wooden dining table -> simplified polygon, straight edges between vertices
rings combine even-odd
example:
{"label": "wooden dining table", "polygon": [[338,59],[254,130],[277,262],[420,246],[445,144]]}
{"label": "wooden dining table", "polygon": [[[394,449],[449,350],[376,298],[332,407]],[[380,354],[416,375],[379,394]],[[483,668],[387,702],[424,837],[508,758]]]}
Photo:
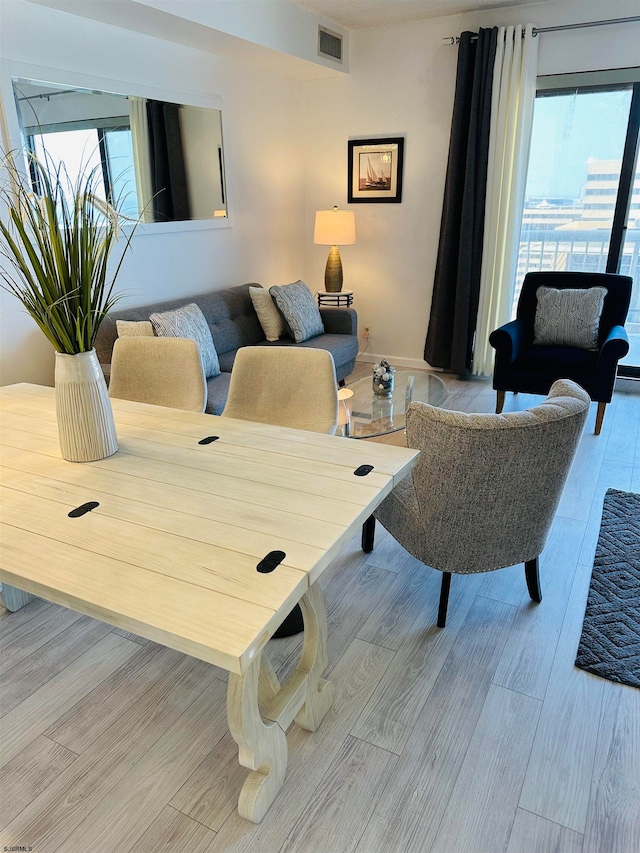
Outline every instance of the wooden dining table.
{"label": "wooden dining table", "polygon": [[[239,762],[250,770],[240,793],[238,809],[243,817],[260,822],[283,783],[287,764],[287,729],[293,723],[314,732],[332,704],[333,685],[321,677],[327,666],[327,622],[320,578],[342,548],[394,486],[411,471],[419,453],[415,450],[112,399],[120,449],[111,457],[88,463],[70,463],[60,457],[53,388],[21,383],[0,388],[0,578],[5,606],[14,610],[38,596],[226,669],[229,673],[227,708],[229,728],[239,748]],[[304,617],[304,638],[300,662],[285,684],[281,684],[264,650],[268,641],[297,602]]]}

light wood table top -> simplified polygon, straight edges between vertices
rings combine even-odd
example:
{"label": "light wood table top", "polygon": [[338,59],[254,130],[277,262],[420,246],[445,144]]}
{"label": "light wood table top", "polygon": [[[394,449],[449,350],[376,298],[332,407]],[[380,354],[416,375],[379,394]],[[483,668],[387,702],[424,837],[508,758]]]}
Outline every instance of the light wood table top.
{"label": "light wood table top", "polygon": [[[89,464],[64,462],[59,452],[53,388],[24,384],[0,388],[0,485],[1,550],[0,581],[133,632],[243,675],[287,613],[321,575],[349,537],[416,462],[417,451],[123,401],[112,400],[120,447],[115,456]],[[269,574],[258,573],[256,564],[272,551],[285,551],[283,562]],[[93,500],[99,505],[79,518],[69,518],[70,510]],[[353,475],[359,465],[374,466],[367,476]],[[197,443],[210,434],[220,438],[206,446]]]}

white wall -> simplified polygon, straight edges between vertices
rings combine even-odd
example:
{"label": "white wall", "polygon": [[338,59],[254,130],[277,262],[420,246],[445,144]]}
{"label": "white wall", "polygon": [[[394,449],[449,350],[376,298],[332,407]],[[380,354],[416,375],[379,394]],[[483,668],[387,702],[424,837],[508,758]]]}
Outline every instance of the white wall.
{"label": "white wall", "polygon": [[[425,366],[422,357],[428,321],[437,252],[456,72],[457,48],[442,45],[442,38],[486,26],[531,22],[540,27],[639,14],[636,0],[558,0],[554,2],[505,8],[472,14],[445,17],[386,28],[351,33],[350,76],[341,79],[309,81],[305,84],[306,172],[306,280],[312,287],[321,288],[327,248],[312,245],[314,212],[336,204],[346,208],[347,142],[349,138],[406,135],[403,202],[399,204],[356,204],[351,207],[356,212],[357,244],[341,249],[346,289],[354,289],[360,325],[371,325],[372,333],[368,352],[408,366]],[[640,24],[632,24],[540,34],[539,74],[640,65]]]}
{"label": "white wall", "polygon": [[[21,74],[43,80],[42,67],[54,69],[50,77],[70,75],[85,79],[91,74],[96,88],[113,89],[106,81],[129,94],[173,93],[178,101],[205,105],[201,100],[218,96],[222,102],[226,173],[229,198],[229,227],[214,227],[201,223],[187,223],[181,226],[145,226],[146,232],[134,237],[132,251],[123,265],[119,288],[128,293],[122,307],[254,281],[269,285],[297,280],[302,274],[304,258],[302,107],[302,82],[185,47],[17,0],[1,3],[0,54],[5,97],[8,71],[19,66]],[[53,353],[42,335],[12,297],[0,290],[0,385],[20,381],[51,383],[53,378]],[[7,103],[7,113],[13,112],[13,104]]]}

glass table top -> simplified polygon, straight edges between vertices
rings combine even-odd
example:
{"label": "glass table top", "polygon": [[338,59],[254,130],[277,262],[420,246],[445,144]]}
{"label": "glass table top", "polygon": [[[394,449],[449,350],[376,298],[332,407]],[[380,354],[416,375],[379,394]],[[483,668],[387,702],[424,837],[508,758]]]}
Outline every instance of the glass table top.
{"label": "glass table top", "polygon": [[348,422],[338,424],[336,434],[358,439],[384,435],[404,429],[406,425],[405,409],[411,401],[424,402],[434,406],[440,406],[447,397],[446,385],[437,375],[423,371],[396,368],[394,390],[391,397],[374,396],[371,375],[346,386],[346,390],[353,391],[353,396],[339,402],[339,420]]}

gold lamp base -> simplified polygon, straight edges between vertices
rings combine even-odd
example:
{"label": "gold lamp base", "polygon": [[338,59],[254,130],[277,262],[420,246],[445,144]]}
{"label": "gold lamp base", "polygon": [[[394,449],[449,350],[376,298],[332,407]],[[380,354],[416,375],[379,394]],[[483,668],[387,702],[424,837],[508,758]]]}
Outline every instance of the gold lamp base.
{"label": "gold lamp base", "polygon": [[343,272],[340,254],[337,245],[333,245],[329,253],[325,270],[325,292],[336,293],[342,291],[343,281]]}

